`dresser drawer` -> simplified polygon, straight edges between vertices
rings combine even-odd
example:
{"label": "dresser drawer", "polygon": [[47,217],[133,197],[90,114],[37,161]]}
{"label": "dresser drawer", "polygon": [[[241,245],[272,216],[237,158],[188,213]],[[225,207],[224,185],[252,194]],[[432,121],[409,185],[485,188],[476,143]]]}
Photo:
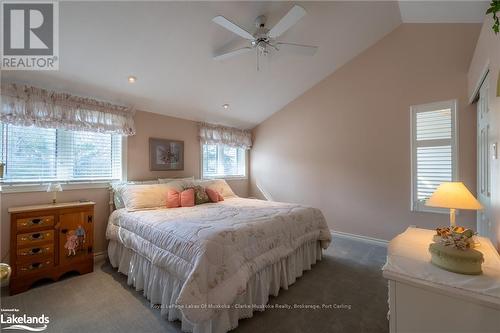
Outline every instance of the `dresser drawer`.
{"label": "dresser drawer", "polygon": [[34,246],[37,244],[54,240],[54,230],[50,230],[46,231],[43,231],[30,233],[26,233],[17,235],[17,243],[18,247],[21,247]]}
{"label": "dresser drawer", "polygon": [[30,260],[33,258],[45,257],[51,255],[53,255],[54,251],[54,245],[52,244],[44,244],[46,245],[42,245],[33,247],[21,248],[17,250],[17,256],[18,260]]}
{"label": "dresser drawer", "polygon": [[53,266],[53,258],[48,257],[50,258],[40,258],[36,260],[32,260],[28,262],[21,262],[17,263],[17,274],[20,275],[27,274],[39,271],[45,269],[54,267]]}
{"label": "dresser drawer", "polygon": [[30,229],[42,227],[49,227],[54,225],[54,216],[41,216],[37,217],[33,217],[27,218],[17,219],[16,223],[18,231],[29,231]]}

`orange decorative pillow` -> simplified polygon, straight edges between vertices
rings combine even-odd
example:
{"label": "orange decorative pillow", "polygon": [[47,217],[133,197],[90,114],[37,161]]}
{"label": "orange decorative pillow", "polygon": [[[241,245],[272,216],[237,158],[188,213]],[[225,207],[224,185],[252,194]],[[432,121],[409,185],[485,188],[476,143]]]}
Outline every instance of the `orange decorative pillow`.
{"label": "orange decorative pillow", "polygon": [[169,190],[167,194],[167,208],[176,208],[181,206],[180,193],[174,190]]}
{"label": "orange decorative pillow", "polygon": [[216,191],[212,189],[206,188],[205,190],[211,202],[216,203],[219,201],[219,193]]}
{"label": "orange decorative pillow", "polygon": [[192,188],[184,190],[180,194],[180,205],[183,207],[193,207],[195,204],[195,192],[193,188]]}
{"label": "orange decorative pillow", "polygon": [[221,193],[217,192],[218,196],[218,201],[224,201],[224,197]]}

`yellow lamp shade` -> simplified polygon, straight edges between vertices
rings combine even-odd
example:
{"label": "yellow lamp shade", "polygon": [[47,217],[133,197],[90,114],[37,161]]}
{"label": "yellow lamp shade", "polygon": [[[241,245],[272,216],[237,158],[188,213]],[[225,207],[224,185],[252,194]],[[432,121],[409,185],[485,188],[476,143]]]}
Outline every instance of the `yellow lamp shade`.
{"label": "yellow lamp shade", "polygon": [[441,184],[426,202],[425,205],[432,207],[456,209],[479,210],[483,208],[482,206],[462,182],[446,182]]}

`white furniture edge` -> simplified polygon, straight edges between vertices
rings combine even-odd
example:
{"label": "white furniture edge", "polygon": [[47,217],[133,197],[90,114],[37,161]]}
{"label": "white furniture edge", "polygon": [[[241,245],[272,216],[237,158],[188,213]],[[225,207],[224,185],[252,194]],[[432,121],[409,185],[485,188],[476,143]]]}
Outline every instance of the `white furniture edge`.
{"label": "white furniture edge", "polygon": [[389,241],[362,235],[355,234],[343,232],[338,231],[330,230],[332,236],[358,241],[360,241],[374,245],[380,246],[387,247]]}
{"label": "white furniture edge", "polygon": [[466,301],[473,302],[477,304],[497,310],[500,310],[500,304],[498,298],[475,293],[465,290],[443,285],[433,283],[428,281],[422,280],[385,270],[383,273],[383,277],[391,281],[396,281],[429,291],[434,293],[438,293],[447,296],[462,299]]}

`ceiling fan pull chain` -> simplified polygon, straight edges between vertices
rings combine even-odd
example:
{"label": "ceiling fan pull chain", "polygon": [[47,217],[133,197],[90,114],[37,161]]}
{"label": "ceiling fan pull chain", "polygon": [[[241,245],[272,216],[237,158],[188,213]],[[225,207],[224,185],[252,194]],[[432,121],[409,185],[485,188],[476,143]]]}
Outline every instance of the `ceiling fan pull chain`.
{"label": "ceiling fan pull chain", "polygon": [[257,50],[256,54],[257,56],[257,71],[261,70],[260,69],[259,62],[259,53],[260,53],[258,49]]}

